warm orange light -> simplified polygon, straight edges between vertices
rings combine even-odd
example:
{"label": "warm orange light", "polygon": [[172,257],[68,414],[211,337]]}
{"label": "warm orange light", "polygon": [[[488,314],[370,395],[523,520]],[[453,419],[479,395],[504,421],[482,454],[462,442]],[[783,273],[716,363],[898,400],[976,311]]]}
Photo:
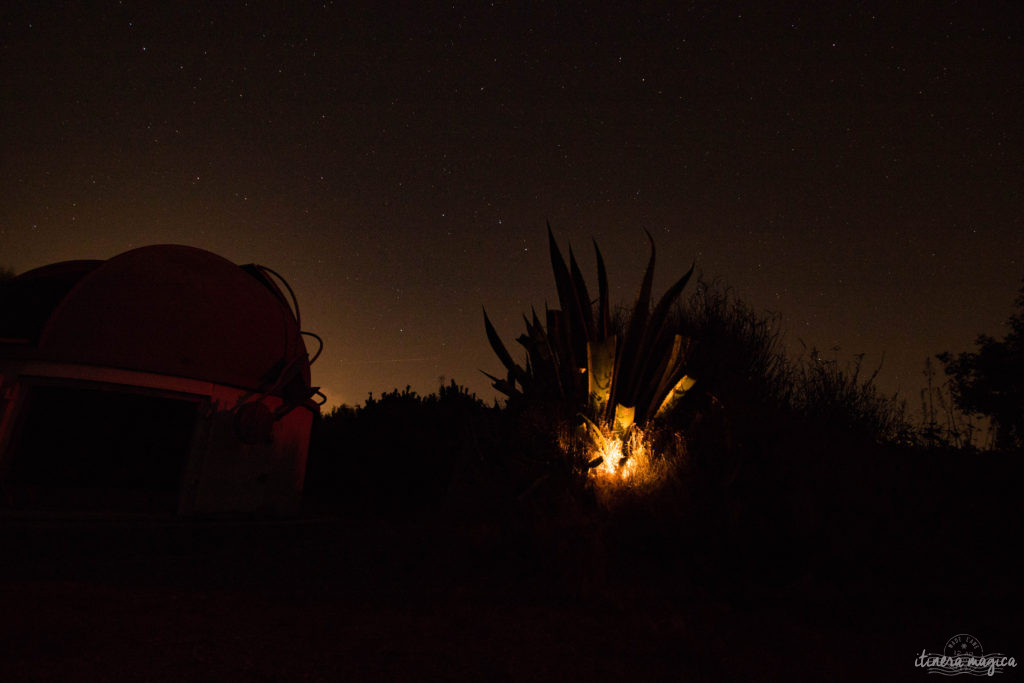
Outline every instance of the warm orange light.
{"label": "warm orange light", "polygon": [[656,485],[664,475],[664,468],[655,460],[646,435],[643,430],[634,425],[624,438],[610,435],[603,439],[592,442],[588,455],[588,461],[600,457],[601,463],[589,471],[592,481],[601,488],[639,487],[644,488]]}

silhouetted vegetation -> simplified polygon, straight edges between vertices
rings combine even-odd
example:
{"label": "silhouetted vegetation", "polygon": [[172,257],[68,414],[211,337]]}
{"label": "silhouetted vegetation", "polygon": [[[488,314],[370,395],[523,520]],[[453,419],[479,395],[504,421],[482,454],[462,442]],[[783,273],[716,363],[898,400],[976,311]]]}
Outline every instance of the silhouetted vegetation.
{"label": "silhouetted vegetation", "polygon": [[931,358],[926,358],[924,366],[925,387],[920,390],[921,418],[914,435],[913,443],[930,451],[943,450],[953,450],[969,453],[992,448],[994,444],[993,432],[979,423],[980,417],[966,413],[958,406],[954,397],[951,380],[938,381],[937,373]]}
{"label": "silhouetted vegetation", "polygon": [[701,281],[685,304],[677,309],[673,329],[695,340],[688,366],[698,382],[696,392],[714,396],[728,415],[734,429],[749,432],[754,439],[771,432],[771,424],[779,419],[794,420],[866,443],[889,443],[907,439],[913,428],[907,417],[904,404],[895,396],[883,396],[874,382],[879,368],[867,375],[862,374],[863,353],[843,361],[837,348],[830,359],[816,349],[803,346],[803,353],[791,359],[784,348],[780,315],[756,311],[739,299],[724,285]]}
{"label": "silhouetted vegetation", "polygon": [[7,267],[0,266],[0,283],[11,279],[15,277],[15,272],[11,269]]}
{"label": "silhouetted vegetation", "polygon": [[377,398],[372,395],[359,407],[342,406],[317,419],[314,426],[307,476],[307,497],[330,509],[358,515],[401,516],[438,506],[447,494],[455,467],[464,456],[474,423],[495,411],[453,380],[447,385],[442,385],[437,393],[422,397],[408,388],[386,392]]}
{"label": "silhouetted vegetation", "polygon": [[955,354],[945,352],[937,356],[950,380],[952,396],[958,408],[965,413],[987,417],[994,428],[996,448],[1007,450],[1024,450],[1024,285],[1016,301],[1019,311],[1006,320],[1009,331],[1002,340],[983,334],[979,335],[975,342],[978,351]]}
{"label": "silhouetted vegetation", "polygon": [[[658,448],[671,450],[660,471],[660,486],[643,490],[627,487],[600,492],[569,466],[563,452],[565,434],[577,428],[573,417],[555,397],[510,400],[504,407],[489,407],[453,382],[432,396],[394,390],[357,408],[341,408],[321,419],[316,426],[306,491],[315,504],[340,513],[404,519],[442,511],[458,524],[482,528],[475,541],[496,544],[521,557],[548,557],[554,578],[573,584],[612,581],[657,567],[724,589],[732,596],[778,591],[808,577],[845,585],[859,582],[869,590],[908,590],[909,585],[938,594],[954,572],[990,571],[989,591],[1006,590],[1014,569],[1000,540],[1017,532],[1010,486],[1019,469],[1007,460],[977,452],[948,422],[941,426],[943,387],[930,387],[931,421],[912,422],[900,397],[881,394],[861,355],[843,356],[834,348],[829,358],[811,347],[792,357],[785,350],[779,316],[755,311],[722,285],[701,281],[667,318],[666,333],[692,339],[685,367],[698,384],[651,428]],[[986,545],[974,554],[946,557],[946,534],[975,535]],[[628,324],[632,312],[622,308],[610,317],[609,330],[618,335]],[[900,576],[891,588],[885,581],[897,569]]]}

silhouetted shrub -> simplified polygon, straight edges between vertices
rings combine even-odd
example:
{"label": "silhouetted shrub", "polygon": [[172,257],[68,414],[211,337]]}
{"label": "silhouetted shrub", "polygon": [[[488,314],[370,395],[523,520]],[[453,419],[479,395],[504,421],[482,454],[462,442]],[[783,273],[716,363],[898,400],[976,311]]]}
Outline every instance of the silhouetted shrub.
{"label": "silhouetted shrub", "polygon": [[376,398],[372,395],[359,407],[340,406],[317,420],[314,425],[306,483],[307,499],[327,508],[348,513],[392,516],[407,514],[440,504],[446,494],[453,472],[467,445],[474,422],[496,409],[487,407],[477,397],[453,381],[429,396],[420,396],[409,388],[387,392]]}
{"label": "silhouetted shrub", "polygon": [[736,435],[760,439],[773,431],[778,420],[798,420],[832,432],[835,436],[879,443],[898,441],[912,428],[905,414],[905,406],[897,397],[881,395],[875,383],[878,369],[866,376],[862,375],[863,353],[844,363],[836,356],[827,359],[817,349],[804,347],[802,354],[792,358],[785,350],[780,315],[756,311],[720,284],[701,281],[692,296],[676,312],[676,330],[694,339],[695,345],[688,364],[689,372],[699,381],[694,393],[713,396],[721,404]]}
{"label": "silhouetted shrub", "polygon": [[955,356],[947,352],[938,355],[950,380],[954,401],[964,413],[981,415],[990,419],[995,432],[995,446],[1004,450],[1019,450],[1024,448],[1024,285],[1016,301],[1020,310],[1007,320],[1009,331],[1001,341],[984,334],[978,336],[975,343],[978,348],[977,352],[963,352]]}
{"label": "silhouetted shrub", "polygon": [[836,356],[827,359],[817,349],[811,348],[791,365],[793,393],[790,399],[790,408],[808,422],[816,423],[833,431],[838,435],[845,435],[869,443],[897,443],[906,440],[915,429],[907,416],[905,403],[897,395],[887,396],[880,393],[875,382],[880,365],[867,376],[862,375],[864,354],[857,354],[844,363]]}
{"label": "silhouetted shrub", "polygon": [[976,453],[982,449],[990,450],[994,443],[994,433],[979,423],[979,416],[965,413],[958,405],[953,395],[953,382],[949,379],[940,383],[935,382],[936,373],[931,358],[925,358],[923,374],[927,385],[920,390],[921,418],[914,433],[910,435],[904,445],[911,445],[931,451],[944,450],[955,450],[967,453]]}

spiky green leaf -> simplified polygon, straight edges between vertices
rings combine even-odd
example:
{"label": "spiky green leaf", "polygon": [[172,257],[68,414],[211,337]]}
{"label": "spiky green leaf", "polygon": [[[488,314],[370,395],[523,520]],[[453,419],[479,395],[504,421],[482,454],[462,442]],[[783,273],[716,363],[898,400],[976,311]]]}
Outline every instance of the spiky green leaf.
{"label": "spiky green leaf", "polygon": [[617,362],[617,369],[612,395],[612,402],[633,404],[638,380],[637,373],[642,366],[644,360],[641,356],[641,344],[645,334],[650,308],[650,301],[656,255],[653,237],[645,230],[651,246],[651,255],[638,294]]}
{"label": "spiky green leaf", "polygon": [[483,313],[484,317],[486,335],[494,351],[508,371],[513,376],[525,386],[528,382],[528,378],[525,371],[512,358],[498,335],[484,309]]}
{"label": "spiky green leaf", "polygon": [[[576,345],[586,339],[583,319],[579,307],[578,298],[570,272],[555,240],[549,222],[548,224],[549,248],[551,262],[554,273],[560,308],[568,317],[566,329],[570,342]],[[581,329],[573,330],[573,326],[577,326]],[[578,343],[574,337],[580,339]]]}
{"label": "spiky green leaf", "polygon": [[602,415],[606,409],[610,396],[615,367],[616,347],[617,339],[614,335],[605,339],[588,342],[587,349],[588,384],[588,397],[591,414],[596,415]]}
{"label": "spiky green leaf", "polygon": [[695,385],[696,381],[685,374],[668,394],[655,414],[656,417],[663,417],[668,414],[683,396]]}
{"label": "spiky green leaf", "polygon": [[654,397],[656,384],[662,379],[659,361],[663,355],[662,346],[667,346],[667,342],[662,344],[665,334],[664,326],[670,309],[680,295],[693,273],[694,265],[665,292],[649,317],[637,353],[637,360],[639,364],[634,370],[634,375],[637,382],[637,397],[641,405]]}
{"label": "spiky green leaf", "polygon": [[574,292],[577,299],[577,304],[579,308],[585,333],[584,340],[590,340],[595,337],[595,333],[592,306],[592,304],[587,287],[570,245],[569,252],[570,272],[574,287]]}
{"label": "spiky green leaf", "polygon": [[480,371],[492,381],[492,387],[509,397],[514,398],[522,396],[522,392],[517,389],[514,384],[502,379],[496,377],[484,371]]}
{"label": "spiky green leaf", "polygon": [[653,416],[663,403],[665,397],[676,383],[683,372],[690,347],[690,340],[677,334],[673,338],[671,350],[667,353],[661,354],[662,360],[653,376],[655,380],[649,384],[649,392],[643,396],[641,405],[645,406],[644,419]]}
{"label": "spiky green leaf", "polygon": [[593,241],[596,254],[598,277],[599,296],[598,309],[598,329],[599,337],[608,337],[611,333],[610,304],[609,297],[607,275],[603,258],[595,239]]}

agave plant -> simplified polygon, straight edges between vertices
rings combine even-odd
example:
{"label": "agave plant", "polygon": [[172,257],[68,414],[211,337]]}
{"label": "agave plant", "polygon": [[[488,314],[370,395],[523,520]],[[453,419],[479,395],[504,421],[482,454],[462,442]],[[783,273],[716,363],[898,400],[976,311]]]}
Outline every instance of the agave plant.
{"label": "agave plant", "polygon": [[670,309],[691,277],[693,267],[665,292],[652,310],[651,293],[655,259],[654,240],[647,232],[652,251],[633,310],[620,333],[611,322],[606,268],[598,245],[594,242],[597,261],[598,297],[593,301],[572,250],[567,265],[548,224],[550,256],[556,283],[560,308],[545,311],[545,326],[533,310],[529,319],[524,316],[527,331],[516,340],[527,350],[525,367],[514,361],[484,311],[485,328],[488,340],[507,371],[505,379],[488,374],[495,388],[510,397],[510,402],[541,400],[561,402],[579,415],[581,427],[598,455],[587,464],[595,468],[610,451],[608,440],[624,442],[631,428],[667,414],[695,383],[684,371],[691,341],[671,331],[666,323]]}

